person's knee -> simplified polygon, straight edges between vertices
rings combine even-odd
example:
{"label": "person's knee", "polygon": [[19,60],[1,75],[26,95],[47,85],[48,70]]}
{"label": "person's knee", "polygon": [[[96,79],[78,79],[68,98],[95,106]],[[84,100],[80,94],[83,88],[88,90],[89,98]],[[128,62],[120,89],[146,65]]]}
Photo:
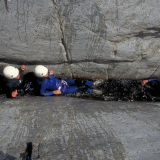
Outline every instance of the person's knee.
{"label": "person's knee", "polygon": [[77,80],[79,79],[75,80],[75,84],[78,86],[86,85],[84,84],[88,81],[84,80]]}
{"label": "person's knee", "polygon": [[79,86],[78,89],[78,91],[83,91],[88,90],[88,87],[84,85],[83,86]]}

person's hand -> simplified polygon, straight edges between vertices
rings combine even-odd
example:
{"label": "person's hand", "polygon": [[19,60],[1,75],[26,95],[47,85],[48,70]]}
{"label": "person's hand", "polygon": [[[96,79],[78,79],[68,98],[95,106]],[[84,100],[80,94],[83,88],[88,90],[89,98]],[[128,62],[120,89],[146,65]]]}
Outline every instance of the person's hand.
{"label": "person's hand", "polygon": [[21,67],[20,67],[23,72],[25,69],[25,65],[21,65]]}
{"label": "person's hand", "polygon": [[12,92],[11,96],[14,98],[16,97],[18,93],[17,94],[17,90],[16,90]]}
{"label": "person's hand", "polygon": [[143,86],[147,83],[148,83],[148,80],[143,80],[141,83],[142,87]]}
{"label": "person's hand", "polygon": [[54,71],[53,70],[49,70],[49,75],[53,75],[54,73]]}
{"label": "person's hand", "polygon": [[60,90],[57,90],[53,91],[53,94],[61,94],[61,91]]}

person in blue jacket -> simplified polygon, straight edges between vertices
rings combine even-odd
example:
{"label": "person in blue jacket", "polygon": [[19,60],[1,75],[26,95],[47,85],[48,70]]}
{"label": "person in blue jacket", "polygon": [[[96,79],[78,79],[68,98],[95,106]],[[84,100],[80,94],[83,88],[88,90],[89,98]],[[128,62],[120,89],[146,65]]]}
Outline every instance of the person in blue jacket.
{"label": "person in blue jacket", "polygon": [[155,79],[151,78],[153,79],[148,79],[141,81],[141,85],[144,87],[142,87],[143,89],[143,93],[145,93],[145,96],[148,97],[146,98],[151,100],[154,101],[160,101],[160,91],[159,93],[160,89],[160,79]]}
{"label": "person in blue jacket", "polygon": [[40,94],[46,96],[56,95],[61,94],[69,94],[74,93],[78,91],[93,92],[98,93],[98,90],[94,90],[88,87],[91,85],[96,85],[101,82],[100,81],[94,82],[90,81],[86,81],[84,84],[78,85],[76,84],[76,80],[72,79],[62,79],[60,80],[54,77],[54,73],[51,69],[48,74],[48,70],[45,66],[39,65],[35,67],[35,71],[34,72],[35,74],[38,78],[37,82],[40,87]]}
{"label": "person in blue jacket", "polygon": [[21,65],[20,69],[18,69],[12,66],[7,66],[3,69],[3,73],[0,73],[1,78],[2,76],[3,82],[1,85],[3,84],[5,85],[0,87],[3,87],[4,91],[7,95],[7,97],[16,97],[18,93],[17,90],[17,89],[21,87],[23,80],[24,77],[22,73],[24,71],[25,67],[25,65]]}
{"label": "person in blue jacket", "polygon": [[149,82],[155,81],[160,82],[160,79],[149,79],[147,80],[143,80],[141,83],[142,86],[144,86]]}

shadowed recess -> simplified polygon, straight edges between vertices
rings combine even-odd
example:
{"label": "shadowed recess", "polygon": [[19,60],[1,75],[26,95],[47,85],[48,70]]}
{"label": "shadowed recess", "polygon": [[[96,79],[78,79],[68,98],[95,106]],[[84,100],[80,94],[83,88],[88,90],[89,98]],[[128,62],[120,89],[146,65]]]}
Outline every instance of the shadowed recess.
{"label": "shadowed recess", "polygon": [[[135,37],[138,37],[144,39],[142,38],[149,37],[156,38],[160,38],[160,28],[152,27],[154,28],[147,28],[145,32],[143,31],[142,31],[135,35]],[[150,32],[147,32],[148,31]]]}

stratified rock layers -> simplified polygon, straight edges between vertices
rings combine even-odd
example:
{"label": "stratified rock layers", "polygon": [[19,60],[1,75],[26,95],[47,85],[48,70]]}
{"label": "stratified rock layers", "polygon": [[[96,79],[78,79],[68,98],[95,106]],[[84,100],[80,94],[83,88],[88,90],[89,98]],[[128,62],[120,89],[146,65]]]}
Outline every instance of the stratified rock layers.
{"label": "stratified rock layers", "polygon": [[101,78],[106,79],[110,78],[115,79],[142,79],[152,77],[159,78],[160,52],[160,20],[159,16],[160,12],[160,1],[154,0],[127,0],[84,0],[20,0],[5,0],[0,2],[0,58],[1,68],[8,64],[12,64],[16,65],[22,63],[26,63],[27,67],[27,71],[32,71],[35,64],[43,64],[54,70],[56,75],[60,77],[81,78],[88,78],[92,79]]}

